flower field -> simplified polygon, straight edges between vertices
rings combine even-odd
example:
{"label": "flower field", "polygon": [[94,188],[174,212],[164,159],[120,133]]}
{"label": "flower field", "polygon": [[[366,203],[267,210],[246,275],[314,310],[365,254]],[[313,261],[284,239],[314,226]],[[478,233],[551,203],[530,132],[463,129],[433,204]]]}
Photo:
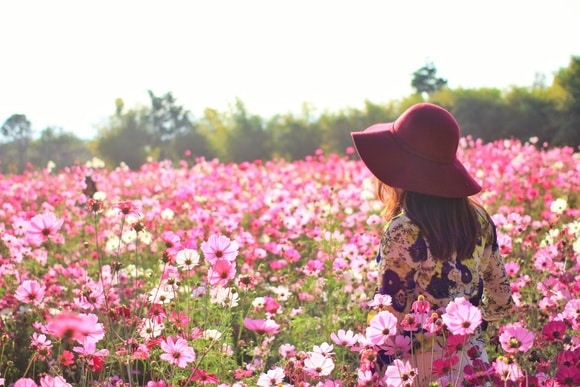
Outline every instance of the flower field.
{"label": "flower field", "polygon": [[[479,354],[461,343],[482,323],[477,308],[460,298],[443,310],[432,310],[419,298],[406,322],[398,321],[388,311],[389,298],[373,295],[377,278],[375,258],[382,226],[381,205],[374,197],[371,176],[349,148],[347,156],[325,155],[322,151],[303,160],[225,164],[215,160],[183,160],[179,166],[151,161],[135,172],[121,166],[110,170],[96,160],[61,171],[28,171],[21,175],[0,176],[0,385],[40,386],[420,386],[421,375],[407,361],[414,355],[410,338],[420,330],[424,341],[437,334],[448,340],[444,358],[433,359],[435,385],[579,386],[580,378],[580,155],[570,148],[548,148],[510,140],[484,144],[464,138],[459,157],[485,188],[479,198],[496,221],[500,246],[512,284],[514,308],[508,317],[486,328],[488,362],[480,360],[465,368],[457,362],[463,355],[478,358]],[[382,376],[373,371],[379,348],[397,358]]]}

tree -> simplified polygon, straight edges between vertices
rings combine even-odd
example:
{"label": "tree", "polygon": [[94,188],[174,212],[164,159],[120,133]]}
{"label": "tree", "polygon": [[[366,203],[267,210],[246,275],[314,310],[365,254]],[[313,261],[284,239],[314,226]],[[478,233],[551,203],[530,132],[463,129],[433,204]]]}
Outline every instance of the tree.
{"label": "tree", "polygon": [[229,160],[237,163],[245,161],[262,160],[270,159],[272,155],[270,133],[265,130],[262,118],[256,115],[250,115],[247,111],[242,101],[237,98],[231,117],[232,123],[229,132],[227,147],[228,151]]}
{"label": "tree", "polygon": [[40,132],[40,137],[32,142],[30,149],[30,160],[33,165],[43,167],[47,166],[49,161],[53,161],[55,169],[59,170],[65,167],[84,162],[90,159],[92,155],[88,149],[84,141],[80,139],[74,134],[66,132],[58,128],[48,127]]}
{"label": "tree", "polygon": [[308,104],[303,104],[302,113],[297,117],[290,113],[283,115],[276,115],[269,121],[267,130],[272,134],[272,150],[275,156],[281,157],[290,161],[298,159],[303,159],[309,155],[313,155],[320,146],[322,138],[322,133],[316,125],[313,119],[311,109]]}
{"label": "tree", "polygon": [[562,109],[563,116],[560,123],[560,128],[554,138],[554,145],[568,144],[571,145],[580,145],[580,56],[573,56],[568,67],[559,70],[554,79],[554,88],[562,88],[566,93],[566,97]]}
{"label": "tree", "polygon": [[454,90],[454,106],[450,107],[450,110],[457,120],[461,128],[461,134],[464,136],[471,135],[473,138],[488,142],[507,137],[509,132],[506,123],[508,114],[502,94],[501,90],[494,88],[484,88],[480,89],[460,89]]}
{"label": "tree", "polygon": [[447,80],[443,78],[437,77],[437,70],[435,66],[432,62],[428,61],[425,65],[413,73],[413,78],[410,85],[414,88],[417,94],[425,95],[429,96],[433,93],[447,86]]}
{"label": "tree", "polygon": [[24,114],[12,114],[4,123],[0,129],[3,136],[7,138],[8,141],[16,145],[18,149],[18,173],[22,172],[26,167],[28,152],[28,147],[32,136],[31,123]]}
{"label": "tree", "polygon": [[137,169],[146,162],[151,151],[152,135],[149,123],[148,124],[149,112],[148,108],[134,109],[124,113],[122,100],[116,100],[116,113],[109,120],[108,126],[101,129],[95,140],[94,145],[99,156],[106,160],[111,166],[116,167],[121,163],[125,163],[132,169]]}
{"label": "tree", "polygon": [[151,102],[151,110],[149,115],[150,121],[152,125],[155,144],[153,145],[159,147],[159,158],[167,158],[171,156],[171,142],[181,135],[193,129],[193,125],[189,117],[190,113],[177,103],[171,92],[166,93],[162,96],[156,96],[150,89],[148,92]]}

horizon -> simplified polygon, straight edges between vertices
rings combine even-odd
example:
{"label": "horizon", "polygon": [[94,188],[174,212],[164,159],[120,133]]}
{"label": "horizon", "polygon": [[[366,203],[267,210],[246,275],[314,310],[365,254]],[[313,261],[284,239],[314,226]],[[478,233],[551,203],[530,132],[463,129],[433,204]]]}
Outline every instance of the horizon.
{"label": "horizon", "polygon": [[[199,4],[170,0],[160,7],[154,2],[126,1],[118,4],[108,0],[92,6],[71,1],[49,3],[35,1],[0,5],[2,13],[10,16],[0,26],[0,34],[12,37],[2,43],[8,54],[0,69],[0,119],[2,123],[13,114],[26,114],[35,133],[49,127],[59,128],[85,139],[95,138],[97,131],[115,111],[115,99],[122,98],[127,109],[148,104],[147,89],[160,96],[170,91],[181,106],[192,112],[194,119],[201,117],[205,108],[227,111],[239,98],[250,113],[263,117],[301,111],[303,104],[309,104],[318,112],[362,107],[366,100],[380,105],[411,95],[411,75],[430,59],[450,88],[496,88],[504,90],[512,86],[525,87],[532,85],[536,74],[543,74],[549,86],[555,72],[569,65],[571,57],[580,54],[576,40],[580,33],[580,2],[555,0],[546,7],[543,1],[501,2],[497,0],[483,4],[419,1],[402,3],[334,1],[278,3],[252,0],[242,3],[228,0]],[[18,15],[26,15],[29,29],[22,29]],[[31,5],[38,12],[30,13]]]}

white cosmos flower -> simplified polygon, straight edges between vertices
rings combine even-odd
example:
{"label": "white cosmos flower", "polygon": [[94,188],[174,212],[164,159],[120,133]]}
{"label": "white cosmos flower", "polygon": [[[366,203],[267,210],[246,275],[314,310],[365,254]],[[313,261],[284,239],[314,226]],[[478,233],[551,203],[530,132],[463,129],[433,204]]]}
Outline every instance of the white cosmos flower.
{"label": "white cosmos flower", "polygon": [[160,336],[164,328],[164,324],[160,322],[156,322],[150,319],[144,318],[142,321],[143,325],[139,332],[140,336],[146,340],[156,337]]}
{"label": "white cosmos flower", "polygon": [[206,329],[208,330],[204,330],[202,336],[204,339],[211,340],[218,340],[222,337],[222,333],[217,330],[213,329]]}
{"label": "white cosmos flower", "polygon": [[150,294],[148,299],[151,303],[166,304],[170,302],[174,297],[175,293],[174,289],[171,285],[165,284],[151,290],[149,294]]}
{"label": "white cosmos flower", "polygon": [[231,288],[216,287],[210,288],[210,299],[212,303],[221,305],[222,306],[234,307],[238,306],[239,302],[239,296],[237,292],[233,292]]}
{"label": "white cosmos flower", "polygon": [[196,250],[186,248],[181,250],[176,254],[175,261],[178,267],[184,271],[188,271],[199,265],[200,255]]}
{"label": "white cosmos flower", "polygon": [[161,212],[161,218],[165,220],[172,220],[174,217],[174,211],[168,207]]}
{"label": "white cosmos flower", "polygon": [[562,198],[558,198],[551,203],[550,207],[550,211],[556,214],[563,214],[566,210],[568,208],[568,204],[566,200]]}

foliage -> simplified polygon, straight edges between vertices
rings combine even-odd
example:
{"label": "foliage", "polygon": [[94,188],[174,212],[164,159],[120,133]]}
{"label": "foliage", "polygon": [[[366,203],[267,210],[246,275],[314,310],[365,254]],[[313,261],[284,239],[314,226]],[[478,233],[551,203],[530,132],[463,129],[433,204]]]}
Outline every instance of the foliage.
{"label": "foliage", "polygon": [[19,172],[22,172],[26,166],[28,154],[28,146],[30,142],[32,133],[31,124],[30,122],[24,114],[12,114],[3,124],[0,128],[0,131],[7,140],[17,145],[18,153],[18,162],[17,167]]}
{"label": "foliage", "polygon": [[411,83],[411,85],[415,90],[417,94],[429,96],[433,93],[446,87],[448,81],[445,79],[437,76],[437,70],[433,62],[428,61],[425,65],[413,73],[413,77]]}
{"label": "foliage", "polygon": [[[115,102],[115,112],[100,129],[96,137],[83,143],[71,133],[54,133],[54,128],[44,128],[39,138],[32,138],[26,129],[14,138],[21,126],[14,124],[19,116],[24,129],[30,124],[24,115],[15,115],[5,123],[5,142],[0,144],[0,170],[4,173],[17,173],[27,168],[41,168],[51,161],[59,168],[72,165],[78,160],[80,155],[88,153],[106,160],[113,166],[125,164],[136,170],[150,158],[158,161],[169,160],[176,165],[180,160],[211,159],[216,158],[225,163],[282,158],[290,161],[302,159],[317,149],[330,153],[345,154],[346,149],[351,146],[350,132],[363,129],[375,123],[392,121],[407,108],[415,103],[427,101],[440,104],[456,115],[464,135],[490,142],[506,138],[514,138],[526,142],[530,137],[539,138],[537,143],[552,146],[580,146],[579,73],[579,57],[572,57],[569,65],[557,72],[551,85],[547,85],[543,77],[538,74],[531,87],[513,87],[503,90],[491,88],[470,89],[446,87],[446,80],[437,77],[435,65],[430,61],[414,73],[412,84],[422,90],[383,105],[364,100],[363,109],[349,108],[333,111],[318,112],[313,105],[304,105],[302,112],[280,114],[266,119],[248,111],[239,98],[226,113],[208,107],[197,121],[170,92],[160,95],[148,90],[151,104],[126,109],[121,98]],[[58,160],[48,160],[45,150],[51,148],[53,154],[59,154]]]}

